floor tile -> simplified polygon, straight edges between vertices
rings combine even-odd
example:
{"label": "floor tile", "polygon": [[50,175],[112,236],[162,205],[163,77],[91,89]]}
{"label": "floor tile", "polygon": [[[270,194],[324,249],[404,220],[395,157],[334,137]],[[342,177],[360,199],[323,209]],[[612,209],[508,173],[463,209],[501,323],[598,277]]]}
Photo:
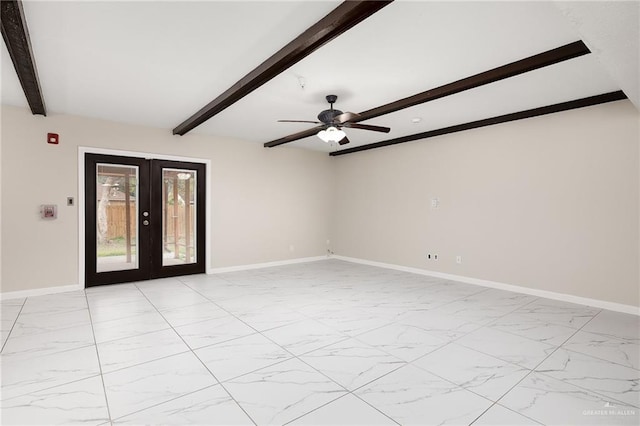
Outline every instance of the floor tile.
{"label": "floor tile", "polygon": [[501,400],[500,404],[544,424],[573,425],[579,426],[586,425],[635,425],[640,424],[639,409],[617,402],[613,402],[607,398],[539,373],[532,373]]}
{"label": "floor tile", "polygon": [[195,391],[199,390],[217,383],[200,362],[192,353],[184,353],[109,373],[103,375],[107,398],[112,418],[115,419]]}
{"label": "floor tile", "polygon": [[555,350],[556,347],[548,344],[527,339],[519,336],[488,328],[483,328],[467,335],[456,341],[457,343],[514,364],[516,364],[528,369],[533,369],[542,361]]}
{"label": "floor tile", "polygon": [[87,325],[91,323],[88,308],[78,310],[52,313],[21,313],[17,319],[13,328],[12,337],[16,337],[48,332],[83,325]]}
{"label": "floor tile", "polygon": [[606,335],[616,338],[634,341],[640,344],[640,316],[603,310],[581,330],[583,331]]}
{"label": "floor tile", "polygon": [[506,408],[496,404],[488,410],[477,420],[473,422],[473,426],[538,426],[542,424],[531,419]]}
{"label": "floor tile", "polygon": [[20,355],[0,355],[2,369],[1,398],[5,399],[30,393],[101,374],[100,373],[95,345],[33,358]]}
{"label": "floor tile", "polygon": [[93,302],[89,298],[89,309],[92,321],[94,324],[102,322],[129,318],[149,313],[155,313],[156,309],[142,294],[132,298],[126,298],[122,300]]}
{"label": "floor tile", "polygon": [[257,424],[284,424],[325,404],[345,394],[344,389],[310,367],[297,359],[292,359],[237,378],[225,383],[225,387],[233,397]]}
{"label": "floor tile", "polygon": [[486,305],[478,303],[472,300],[465,299],[463,300],[455,301],[441,306],[433,310],[432,312],[458,318],[464,318],[474,323],[483,325],[494,321],[504,316],[518,308],[518,305],[514,306]]}
{"label": "floor tile", "polygon": [[394,356],[408,362],[412,361],[447,344],[447,340],[441,338],[419,327],[403,324],[391,324],[381,328],[359,335],[357,339]]}
{"label": "floor tile", "polygon": [[531,371],[462,346],[452,343],[413,362],[413,365],[417,366],[489,399],[496,402],[502,396]]}
{"label": "floor tile", "polygon": [[7,331],[11,330],[22,308],[22,305],[2,305],[0,308],[0,320],[1,318],[0,326],[0,330]]}
{"label": "floor tile", "polygon": [[226,300],[235,299],[243,296],[247,294],[248,290],[227,281],[218,281],[211,283],[207,281],[205,282],[187,282],[186,285],[191,289],[206,298],[211,302],[217,304]]}
{"label": "floor tile", "polygon": [[352,308],[347,310],[340,310],[329,313],[314,316],[314,319],[345,334],[353,337],[366,332],[391,323],[391,319],[385,318],[370,312],[360,309],[356,309]]}
{"label": "floor tile", "polygon": [[562,349],[558,349],[555,353],[541,364],[536,371],[579,387],[602,394],[606,397],[615,399],[640,408],[640,371],[600,359]]}
{"label": "floor tile", "polygon": [[4,348],[5,344],[6,343],[10,333],[10,331],[0,330],[0,354],[1,352],[2,354],[1,350]]}
{"label": "floor tile", "polygon": [[295,355],[300,355],[347,338],[347,336],[315,320],[309,319],[267,331],[263,333],[264,335]]}
{"label": "floor tile", "polygon": [[280,307],[271,307],[271,308],[255,310],[245,312],[235,315],[244,322],[259,331],[264,331],[308,319],[307,317],[296,311]]}
{"label": "floor tile", "polygon": [[170,326],[160,314],[154,311],[131,317],[97,323],[93,324],[96,342],[100,343],[123,338],[130,337],[146,333],[170,328]]}
{"label": "floor tile", "polygon": [[416,367],[408,365],[383,377],[356,391],[356,395],[377,408],[391,418],[402,425],[421,424],[425,423],[442,425],[449,424],[469,424],[482,413],[491,406],[492,402]]}
{"label": "floor tile", "polygon": [[103,373],[106,373],[124,368],[176,354],[189,351],[189,348],[177,334],[171,329],[158,331],[121,339],[111,341],[98,344],[98,351]]}
{"label": "floor tile", "polygon": [[564,349],[574,351],[622,365],[640,370],[640,341],[618,339],[607,335],[578,331],[568,342],[563,345]]}
{"label": "floor tile", "polygon": [[29,334],[16,337],[13,334],[5,346],[2,353],[5,355],[21,355],[25,357],[37,357],[67,350],[95,344],[93,331],[90,323],[76,327],[72,327],[38,334]]}
{"label": "floor tile", "polygon": [[209,302],[209,300],[191,289],[186,289],[179,292],[173,291],[154,291],[145,293],[150,302],[159,310],[165,310],[177,308],[179,307],[190,306],[202,303]]}
{"label": "floor tile", "polygon": [[115,424],[312,424],[317,425],[374,424],[524,424],[640,424],[640,357],[640,317],[405,272],[330,260],[213,275],[194,275],[117,285],[92,287],[85,290],[0,302],[2,350],[1,423],[83,423],[109,426],[111,421],[103,411],[108,406]]}
{"label": "floor tile", "polygon": [[12,298],[14,299],[9,299],[1,300],[0,303],[0,309],[4,309],[5,307],[12,306],[22,306],[26,300],[26,298]]}
{"label": "floor tile", "polygon": [[282,297],[278,298],[266,291],[262,291],[261,294],[248,293],[241,296],[220,301],[216,300],[216,304],[232,314],[238,315],[257,310],[264,310],[273,309],[282,306],[282,301],[286,298]]}
{"label": "floor tile", "polygon": [[22,311],[23,314],[27,314],[44,313],[51,314],[59,312],[63,312],[83,309],[87,309],[87,302],[84,290],[75,291],[55,294],[31,297],[27,298],[24,304]]}
{"label": "floor tile", "polygon": [[354,339],[348,339],[308,353],[299,358],[347,389],[351,391],[370,382],[387,373],[402,366],[405,362],[395,357]]}
{"label": "floor tile", "polygon": [[311,298],[306,298],[300,301],[296,305],[296,310],[306,316],[312,318],[321,315],[325,315],[326,313],[342,309],[343,310],[348,309],[348,306],[323,298],[313,297]]}
{"label": "floor tile", "polygon": [[216,377],[221,382],[277,363],[289,359],[292,355],[260,334],[255,334],[226,342],[204,347],[196,350],[195,353]]}
{"label": "floor tile", "polygon": [[545,322],[553,323],[578,329],[582,327],[601,311],[600,309],[561,301],[541,298],[515,311],[519,315]]}
{"label": "floor tile", "polygon": [[134,284],[130,283],[131,284],[121,284],[90,287],[85,290],[86,295],[89,305],[97,305],[120,304],[141,299],[147,299],[144,295]]}
{"label": "floor tile", "polygon": [[369,426],[398,425],[394,421],[352,394],[348,394],[319,408],[289,423],[291,425],[305,425],[309,426],[330,425],[356,425]]}
{"label": "floor tile", "polygon": [[501,318],[490,324],[490,328],[518,335],[533,340],[557,346],[562,344],[576,332],[575,328],[570,327],[548,322],[541,321],[533,317],[522,316],[517,314],[510,314]]}
{"label": "floor tile", "polygon": [[8,400],[2,401],[0,419],[2,424],[9,425],[68,425],[72,424],[99,425],[109,421],[109,417],[101,378],[98,376],[45,390],[30,393]]}
{"label": "floor tile", "polygon": [[171,277],[161,278],[153,280],[147,280],[135,282],[136,287],[145,292],[150,291],[161,289],[176,289],[180,290],[186,287],[182,280],[183,277],[177,276],[175,277]]}
{"label": "floor tile", "polygon": [[226,314],[225,316],[178,327],[175,327],[176,332],[180,335],[191,348],[195,349],[230,340],[256,333],[257,332],[233,316]]}
{"label": "floor tile", "polygon": [[397,323],[415,326],[423,329],[433,335],[441,338],[447,341],[457,339],[481,327],[482,326],[465,318],[450,316],[443,313],[438,314],[431,311],[426,312],[412,313],[400,319]]}
{"label": "floor tile", "polygon": [[525,294],[496,289],[486,289],[486,291],[479,292],[464,299],[463,300],[471,302],[478,305],[487,306],[491,306],[510,307],[514,309],[528,304],[538,299],[537,297]]}
{"label": "floor tile", "polygon": [[470,296],[487,290],[486,288],[468,284],[445,280],[443,280],[422,290],[422,293],[432,300],[445,301],[449,302]]}
{"label": "floor tile", "polygon": [[254,425],[246,414],[220,385],[215,385],[135,413],[121,418],[113,422],[114,425],[139,425],[143,424],[168,425],[174,425],[178,426],[190,424],[199,425]]}
{"label": "floor tile", "polygon": [[207,302],[198,304],[161,311],[162,316],[174,327],[177,327],[194,323],[207,320],[224,317],[228,315],[226,312],[211,302]]}

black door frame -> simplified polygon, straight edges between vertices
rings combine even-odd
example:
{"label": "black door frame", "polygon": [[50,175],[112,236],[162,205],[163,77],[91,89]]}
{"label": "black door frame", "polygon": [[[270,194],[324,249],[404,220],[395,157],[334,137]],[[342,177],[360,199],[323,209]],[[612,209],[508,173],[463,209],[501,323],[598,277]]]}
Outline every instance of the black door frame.
{"label": "black door frame", "polygon": [[[84,165],[81,182],[82,192],[84,199],[84,216],[81,227],[84,231],[84,286],[86,287],[200,273],[205,273],[208,264],[207,241],[207,177],[209,162],[184,161],[180,159],[150,159],[138,156],[116,155],[109,153],[81,152],[80,162]],[[95,197],[90,196],[96,192],[96,163],[108,163],[137,166],[139,171],[139,194],[150,194],[146,197],[138,197],[138,207],[139,239],[137,243],[138,269],[132,270],[96,272],[96,208]],[[192,264],[163,266],[162,227],[162,190],[153,190],[154,182],[162,184],[162,168],[190,169],[197,170],[196,198],[197,202],[196,225],[197,234],[196,247],[197,263]],[[146,218],[152,223],[148,226],[141,225]],[[145,211],[150,213],[150,217],[142,217]]]}

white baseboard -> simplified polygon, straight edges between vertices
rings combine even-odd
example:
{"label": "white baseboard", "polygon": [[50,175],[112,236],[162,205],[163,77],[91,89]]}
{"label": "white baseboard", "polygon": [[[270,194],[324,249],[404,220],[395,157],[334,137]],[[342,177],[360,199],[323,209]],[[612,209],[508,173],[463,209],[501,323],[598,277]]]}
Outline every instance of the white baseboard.
{"label": "white baseboard", "polygon": [[640,316],[640,307],[612,302],[588,298],[567,294],[497,282],[469,277],[445,273],[398,265],[360,259],[337,255],[332,255],[331,258],[362,264],[429,276],[481,286],[491,288],[515,292],[561,301],[590,306],[598,308]]}
{"label": "white baseboard", "polygon": [[330,257],[326,256],[320,256],[301,258],[292,259],[262,263],[233,266],[229,267],[225,267],[213,268],[208,271],[207,274],[215,274],[248,270],[257,269],[295,264],[311,262],[328,259]]}
{"label": "white baseboard", "polygon": [[68,285],[64,286],[50,287],[35,289],[7,292],[0,293],[0,300],[5,300],[38,296],[60,293],[79,290],[83,290],[82,286],[78,284],[74,285]]}
{"label": "white baseboard", "polygon": [[[338,255],[330,255],[291,259],[271,262],[216,268],[211,269],[206,273],[215,274],[265,268],[318,261],[330,258],[361,264],[419,274],[491,288],[516,292],[556,300],[579,304],[640,316],[640,307],[561,293],[480,279],[410,267]],[[6,300],[30,297],[74,291],[84,289],[80,284],[52,287],[0,293],[0,300]]]}

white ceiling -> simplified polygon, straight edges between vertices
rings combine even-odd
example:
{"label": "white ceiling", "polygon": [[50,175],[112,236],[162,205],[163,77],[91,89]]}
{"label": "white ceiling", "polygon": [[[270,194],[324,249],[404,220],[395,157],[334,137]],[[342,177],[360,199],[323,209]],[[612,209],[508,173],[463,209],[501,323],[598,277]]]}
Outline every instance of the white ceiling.
{"label": "white ceiling", "polygon": [[[346,148],[621,89],[634,101],[638,99],[638,2],[607,2],[606,10],[593,3],[553,2],[438,2],[397,0],[317,51],[193,131],[262,143],[305,129],[312,125],[275,122],[279,119],[313,120],[327,106],[324,95],[338,94],[337,109],[360,112],[581,39],[592,48],[592,54],[366,121],[393,128],[389,134],[347,129],[351,143]],[[258,1],[160,2],[26,1],[24,8],[48,114],[64,113],[165,128],[168,132],[336,7],[340,1]],[[5,46],[2,50],[2,104],[27,106]],[[326,151],[339,149],[311,136],[290,145]],[[419,125],[411,122],[413,117],[423,118]]]}

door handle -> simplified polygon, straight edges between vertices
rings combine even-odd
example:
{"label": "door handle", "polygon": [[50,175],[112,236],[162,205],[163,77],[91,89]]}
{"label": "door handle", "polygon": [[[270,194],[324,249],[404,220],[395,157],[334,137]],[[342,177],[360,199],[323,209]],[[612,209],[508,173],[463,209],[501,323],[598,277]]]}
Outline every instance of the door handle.
{"label": "door handle", "polygon": [[149,225],[149,221],[147,220],[145,220],[141,223],[143,223],[143,225],[147,226]]}

